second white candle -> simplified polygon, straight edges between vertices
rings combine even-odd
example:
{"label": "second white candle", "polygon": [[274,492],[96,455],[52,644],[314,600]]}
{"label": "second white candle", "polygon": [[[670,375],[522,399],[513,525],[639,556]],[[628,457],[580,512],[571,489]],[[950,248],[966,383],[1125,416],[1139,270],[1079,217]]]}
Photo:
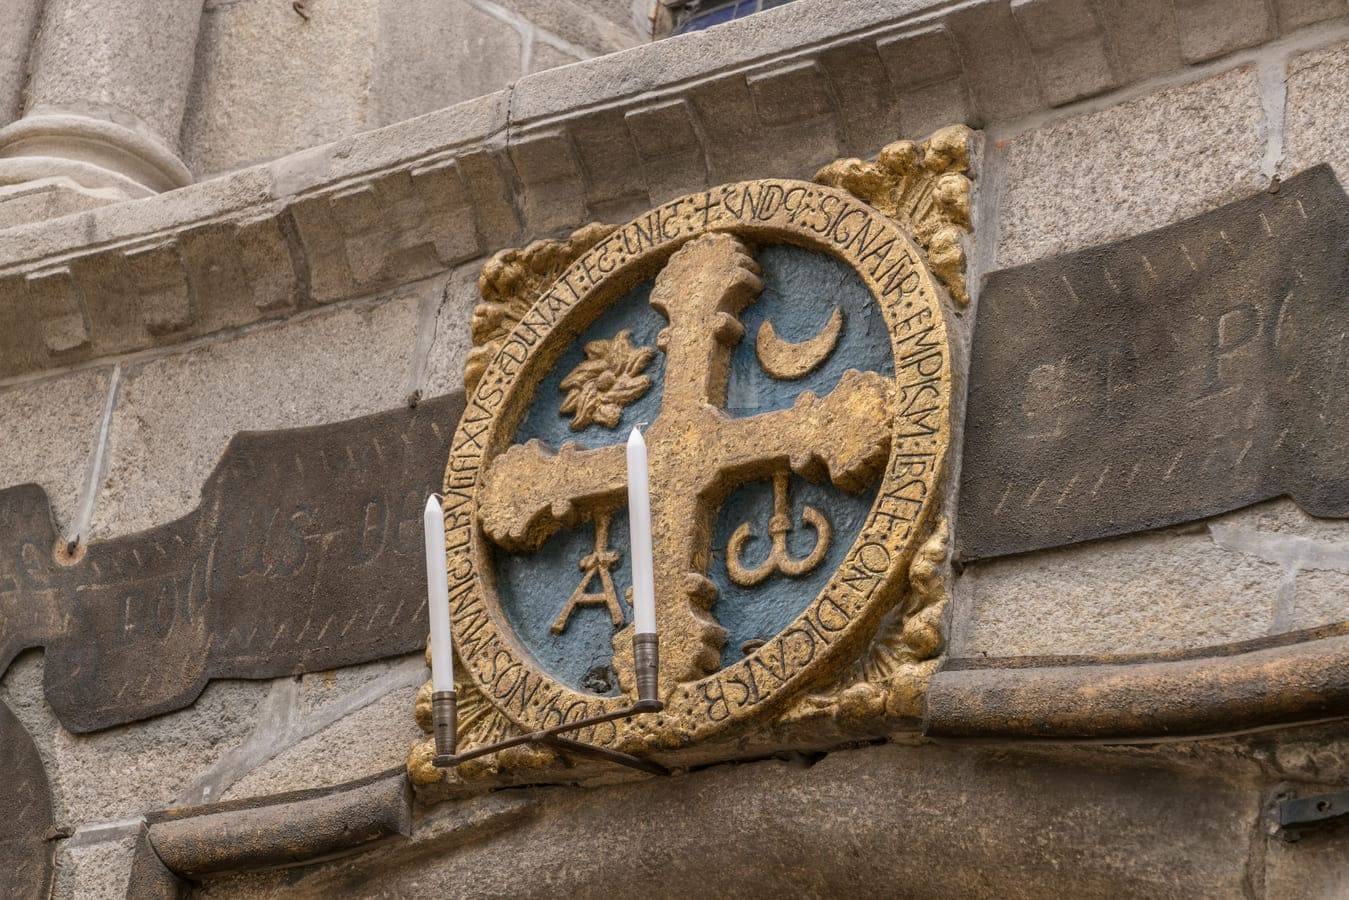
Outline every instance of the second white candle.
{"label": "second white candle", "polygon": [[431,495],[424,508],[424,528],[429,617],[431,629],[432,678],[434,692],[445,692],[453,690],[453,663],[446,560],[446,540],[443,509],[437,498]]}
{"label": "second white candle", "polygon": [[632,566],[634,631],[639,634],[656,634],[652,540],[647,448],[641,433],[634,427],[631,431],[626,447],[630,551]]}

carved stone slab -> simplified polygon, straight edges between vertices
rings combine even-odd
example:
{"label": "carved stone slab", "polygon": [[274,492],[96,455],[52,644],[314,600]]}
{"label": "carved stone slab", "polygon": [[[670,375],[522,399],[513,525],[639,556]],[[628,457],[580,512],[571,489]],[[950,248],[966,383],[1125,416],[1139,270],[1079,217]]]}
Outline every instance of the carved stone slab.
{"label": "carved stone slab", "polygon": [[1039,549],[1200,519],[1286,493],[1313,516],[1349,517],[1349,200],[1327,166],[1319,166],[1284,182],[1280,188],[1135,238],[992,274],[983,291],[974,341],[959,510],[958,555],[966,560]]}
{"label": "carved stone slab", "polygon": [[264,678],[349,665],[414,651],[423,645],[427,628],[420,514],[425,495],[437,488],[453,429],[464,405],[457,395],[331,425],[235,435],[203,489],[201,506],[181,519],[135,535],[91,545],[81,563],[66,569],[52,563],[55,534],[45,493],[32,484],[0,491],[0,671],[26,646],[46,646],[46,696],[62,724],[74,733],[95,730],[182,708],[213,678]]}
{"label": "carved stone slab", "polygon": [[[942,293],[917,244],[895,221],[838,187],[766,178],[721,186],[670,201],[584,247],[508,331],[476,380],[445,471],[447,555],[461,722],[529,731],[579,719],[621,714],[635,696],[631,631],[622,600],[631,577],[627,551],[626,432],[641,423],[648,448],[662,713],[578,731],[580,741],[631,750],[677,751],[780,712],[805,689],[848,670],[904,593],[911,560],[934,528],[949,433],[951,371]],[[963,167],[971,135],[955,128],[943,139],[903,147],[896,169]],[[422,786],[441,780],[430,738],[410,756],[410,774]],[[511,297],[487,290],[474,323],[510,319]],[[528,248],[486,267],[483,284],[541,252]],[[945,172],[952,198],[969,183],[957,172]],[[498,332],[475,328],[475,338],[498,339]],[[895,616],[916,616],[918,603]]]}
{"label": "carved stone slab", "polygon": [[0,804],[4,814],[0,819],[0,881],[4,885],[4,897],[46,899],[52,872],[52,849],[55,845],[48,840],[53,821],[49,784],[37,749],[31,737],[7,705],[0,701]]}

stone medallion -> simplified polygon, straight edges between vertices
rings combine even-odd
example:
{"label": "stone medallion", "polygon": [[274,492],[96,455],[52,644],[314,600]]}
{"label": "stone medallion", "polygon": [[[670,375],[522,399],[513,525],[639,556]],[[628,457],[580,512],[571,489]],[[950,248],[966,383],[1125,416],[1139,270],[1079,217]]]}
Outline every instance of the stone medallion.
{"label": "stone medallion", "polygon": [[787,180],[763,180],[722,186],[674,200],[617,229],[596,225],[582,236],[584,253],[556,253],[551,285],[470,367],[471,395],[451,448],[445,481],[451,609],[461,679],[481,695],[481,714],[529,731],[618,709],[629,703],[631,651],[624,442],[631,426],[642,425],[649,448],[663,715],[579,733],[591,743],[676,747],[780,709],[793,695],[851,662],[898,599],[910,558],[932,524],[949,438],[951,369],[941,293],[913,240],[892,220],[840,188]]}

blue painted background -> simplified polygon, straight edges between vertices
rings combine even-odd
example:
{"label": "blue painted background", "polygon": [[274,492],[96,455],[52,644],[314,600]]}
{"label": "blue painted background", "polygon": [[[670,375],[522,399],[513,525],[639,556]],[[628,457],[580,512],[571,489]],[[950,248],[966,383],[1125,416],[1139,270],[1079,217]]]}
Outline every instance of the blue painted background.
{"label": "blue painted background", "polygon": [[534,399],[517,431],[515,441],[521,443],[536,438],[555,449],[569,441],[588,448],[605,446],[626,438],[633,424],[654,421],[660,407],[665,363],[664,354],[658,351],[644,372],[652,381],[652,387],[644,396],[625,408],[619,425],[612,430],[596,423],[578,432],[571,429],[571,416],[558,412],[565,395],[559,385],[585,358],[583,346],[590,341],[611,338],[624,329],[631,330],[630,341],[634,347],[655,347],[657,334],[666,324],[665,318],[648,304],[653,283],[648,281],[635,288],[605,311],[563,354],[554,368],[541,382]]}
{"label": "blue painted background", "polygon": [[[733,352],[727,406],[731,416],[746,416],[789,407],[804,389],[825,397],[849,368],[893,375],[893,363],[883,317],[857,273],[831,257],[789,245],[772,245],[755,252],[766,284],[758,300],[741,314],[747,336]],[[792,620],[824,586],[855,538],[874,498],[874,490],[851,496],[827,484],[815,485],[793,474],[790,487],[794,523],[799,523],[802,506],[812,505],[826,514],[835,532],[826,559],[807,576],[791,578],[775,574],[755,588],[742,588],[730,583],[724,561],[728,539],[739,523],[747,520],[756,536],[745,546],[744,563],[752,568],[768,551],[767,524],[773,506],[770,481],[745,484],[732,493],[715,517],[711,578],[721,592],[712,612],[728,633],[722,665],[741,659],[743,642],[770,638]],[[577,562],[594,548],[592,524],[554,535],[539,552],[521,555],[494,549],[498,593],[507,620],[542,668],[564,683],[581,690],[588,674],[611,664],[613,628],[605,607],[578,608],[562,636],[550,633],[551,624],[583,576]],[[537,438],[555,449],[568,440],[592,448],[624,441],[633,423],[654,421],[659,412],[665,359],[659,351],[645,372],[655,383],[645,396],[626,409],[617,428],[594,424],[578,433],[570,429],[570,417],[558,412],[563,396],[558,384],[584,359],[583,344],[629,328],[634,346],[652,346],[666,320],[649,305],[651,282],[638,286],[604,312],[564,354],[540,386],[516,433],[517,443]],[[818,334],[836,306],[843,308],[844,326],[836,349],[823,365],[796,382],[772,379],[757,362],[753,345],[761,322],[771,320],[782,339],[797,342]],[[624,613],[630,613],[622,596],[631,583],[626,513],[618,512],[611,523],[610,545],[622,558],[612,574]],[[813,529],[798,526],[787,538],[793,557],[808,555],[815,538]],[[587,589],[599,592],[598,578]]]}
{"label": "blue painted background", "polygon": [[[764,288],[759,298],[741,314],[746,336],[733,352],[726,407],[732,415],[742,416],[789,407],[804,389],[823,397],[834,389],[845,370],[876,371],[893,377],[893,359],[883,315],[859,276],[846,265],[828,256],[788,245],[774,245],[761,249],[755,256],[763,271]],[[783,381],[771,378],[758,363],[754,347],[759,328],[765,320],[770,320],[781,339],[795,343],[813,337],[822,330],[836,306],[843,308],[843,328],[837,346],[825,363],[799,380]]]}

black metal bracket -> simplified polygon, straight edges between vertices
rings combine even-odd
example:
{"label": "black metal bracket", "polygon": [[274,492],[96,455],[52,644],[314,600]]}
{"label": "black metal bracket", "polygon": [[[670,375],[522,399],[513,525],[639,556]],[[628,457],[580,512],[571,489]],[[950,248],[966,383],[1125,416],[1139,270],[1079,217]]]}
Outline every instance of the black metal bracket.
{"label": "black metal bracket", "polygon": [[1274,802],[1270,811],[1274,834],[1285,841],[1296,841],[1307,831],[1328,826],[1336,823],[1349,821],[1349,789],[1336,792],[1303,797],[1279,796]]}
{"label": "black metal bracket", "polygon": [[439,754],[433,758],[433,765],[442,768],[452,768],[468,760],[511,747],[529,743],[539,743],[563,752],[607,761],[657,775],[670,775],[670,770],[654,761],[610,749],[582,743],[561,737],[564,733],[578,730],[597,724],[628,718],[639,714],[659,712],[663,709],[663,702],[652,699],[643,699],[624,709],[566,723],[550,728],[508,738],[461,753]]}

